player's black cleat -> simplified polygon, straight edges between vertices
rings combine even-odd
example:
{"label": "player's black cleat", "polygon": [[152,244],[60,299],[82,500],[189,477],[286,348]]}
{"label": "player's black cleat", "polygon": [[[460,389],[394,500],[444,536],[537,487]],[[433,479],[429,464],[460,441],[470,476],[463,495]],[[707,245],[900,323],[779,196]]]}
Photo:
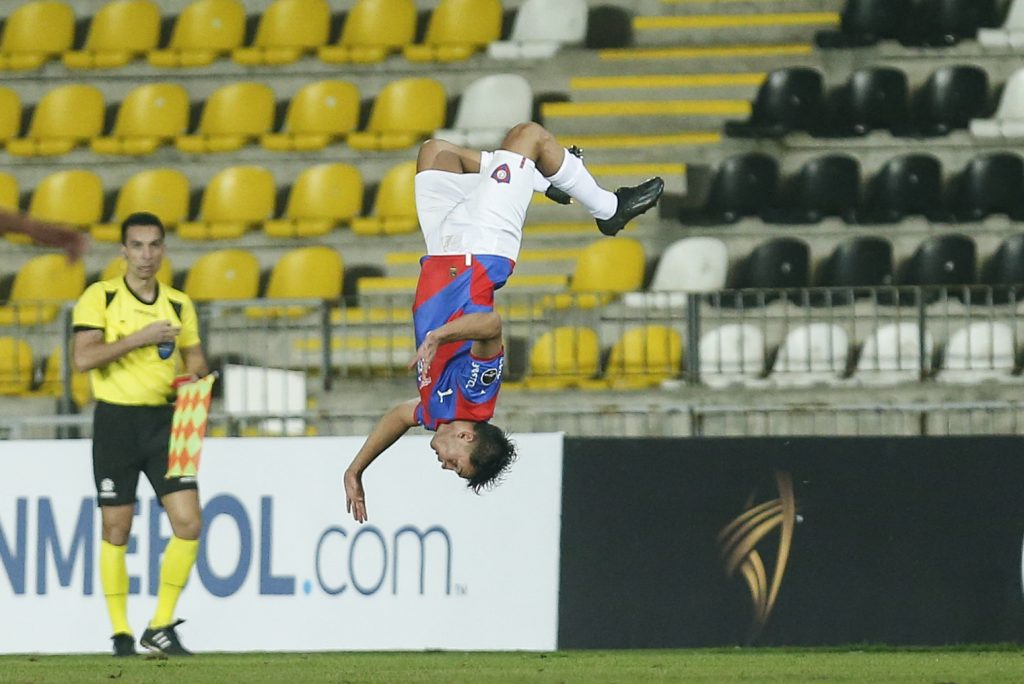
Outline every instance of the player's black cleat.
{"label": "player's black cleat", "polygon": [[597,226],[602,233],[609,236],[615,236],[632,219],[639,215],[644,213],[656,204],[664,189],[664,181],[659,177],[654,177],[643,182],[636,186],[618,188],[615,193],[618,200],[618,204],[615,214],[607,219],[596,219]]}
{"label": "player's black cleat", "polygon": [[571,154],[576,157],[582,160],[584,156],[584,150],[576,145],[572,145],[566,150]]}
{"label": "player's black cleat", "polygon": [[113,655],[116,657],[128,657],[137,655],[133,635],[126,633],[117,633],[112,636],[113,646]]}
{"label": "player's black cleat", "polygon": [[174,629],[185,621],[180,619],[169,625],[156,629],[147,627],[140,640],[140,645],[154,652],[169,656],[189,656],[194,655],[182,646]]}

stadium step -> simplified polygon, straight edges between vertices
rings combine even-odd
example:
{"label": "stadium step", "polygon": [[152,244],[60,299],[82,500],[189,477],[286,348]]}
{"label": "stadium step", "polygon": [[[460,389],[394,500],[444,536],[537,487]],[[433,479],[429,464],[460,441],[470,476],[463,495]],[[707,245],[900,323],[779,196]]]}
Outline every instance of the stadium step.
{"label": "stadium step", "polygon": [[559,102],[543,104],[541,110],[545,125],[559,137],[568,131],[584,135],[619,134],[623,131],[643,131],[643,135],[659,135],[698,132],[703,133],[719,131],[727,120],[746,118],[751,111],[751,102],[746,99],[714,100],[687,99],[683,100],[639,100],[587,102]]}
{"label": "stadium step", "polygon": [[[808,41],[792,42],[755,44],[749,43],[722,43],[692,46],[643,47],[611,48],[600,50],[597,57],[603,62],[615,62],[678,61],[685,60],[694,65],[710,69],[728,59],[731,68],[740,69],[764,67],[766,60],[770,60],[773,67],[803,64],[814,54],[813,45]],[[679,69],[678,65],[673,64],[670,68]]]}
{"label": "stadium step", "polygon": [[680,74],[639,74],[604,76],[581,76],[571,78],[569,84],[572,102],[581,102],[609,100],[627,100],[640,94],[646,100],[673,100],[689,98],[701,98],[721,100],[730,99],[752,99],[767,75],[764,71],[749,72],[698,73]]}
{"label": "stadium step", "polygon": [[839,27],[839,16],[838,12],[788,12],[770,13],[757,12],[745,14],[695,14],[668,16],[637,16],[632,20],[636,46],[656,46],[704,45],[729,41],[758,43],[808,40],[816,31]]}
{"label": "stadium step", "polygon": [[762,12],[768,13],[840,11],[845,4],[844,0],[659,0],[657,6],[661,15],[724,14],[746,14]]}

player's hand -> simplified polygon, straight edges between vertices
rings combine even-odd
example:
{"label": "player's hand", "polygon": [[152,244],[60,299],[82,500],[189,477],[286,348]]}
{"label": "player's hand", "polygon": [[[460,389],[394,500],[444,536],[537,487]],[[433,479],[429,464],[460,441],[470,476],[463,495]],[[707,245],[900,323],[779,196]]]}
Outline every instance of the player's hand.
{"label": "player's hand", "polygon": [[416,368],[420,369],[421,373],[426,374],[429,370],[432,361],[436,354],[438,347],[438,343],[432,331],[426,334],[423,341],[417,350],[416,354],[408,365],[409,369]]}
{"label": "player's hand", "polygon": [[346,470],[344,477],[344,483],[346,494],[346,508],[347,512],[351,513],[357,522],[362,523],[368,520],[365,501],[365,495],[361,480],[361,474],[351,470]]}
{"label": "player's hand", "polygon": [[74,263],[82,257],[89,247],[89,239],[87,235],[69,226],[45,222],[33,221],[28,224],[28,234],[35,244],[44,246],[59,247],[64,250],[69,262]]}
{"label": "player's hand", "polygon": [[138,331],[139,339],[143,346],[152,345],[174,341],[180,331],[179,327],[172,325],[168,320],[161,320],[150,324]]}

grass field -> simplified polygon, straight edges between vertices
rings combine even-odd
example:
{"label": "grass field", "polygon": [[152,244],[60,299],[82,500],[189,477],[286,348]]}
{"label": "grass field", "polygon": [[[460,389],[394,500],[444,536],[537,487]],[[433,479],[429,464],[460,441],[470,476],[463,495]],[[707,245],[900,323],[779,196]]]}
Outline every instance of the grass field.
{"label": "grass field", "polygon": [[934,684],[1024,682],[1024,648],[1014,647],[891,650],[749,649],[617,651],[578,651],[547,653],[411,653],[209,654],[186,659],[158,660],[141,656],[127,661],[106,656],[0,656],[0,682],[20,684],[91,682],[194,684],[238,682],[248,684],[276,683],[301,684],[320,682],[444,682],[605,682],[609,683],[660,682],[754,683],[769,682],[920,682]]}

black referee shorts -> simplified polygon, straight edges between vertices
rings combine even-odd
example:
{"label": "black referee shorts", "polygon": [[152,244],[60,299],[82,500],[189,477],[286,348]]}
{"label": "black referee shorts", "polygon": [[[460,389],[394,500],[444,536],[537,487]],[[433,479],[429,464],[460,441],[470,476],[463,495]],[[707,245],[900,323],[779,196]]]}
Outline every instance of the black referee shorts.
{"label": "black referee shorts", "polygon": [[197,488],[196,478],[192,477],[169,479],[165,477],[168,465],[168,448],[174,408],[173,404],[157,406],[126,406],[97,401],[94,415],[93,446],[93,468],[99,506],[130,505],[137,501],[136,492],[139,474],[144,472],[159,499],[172,492]]}

